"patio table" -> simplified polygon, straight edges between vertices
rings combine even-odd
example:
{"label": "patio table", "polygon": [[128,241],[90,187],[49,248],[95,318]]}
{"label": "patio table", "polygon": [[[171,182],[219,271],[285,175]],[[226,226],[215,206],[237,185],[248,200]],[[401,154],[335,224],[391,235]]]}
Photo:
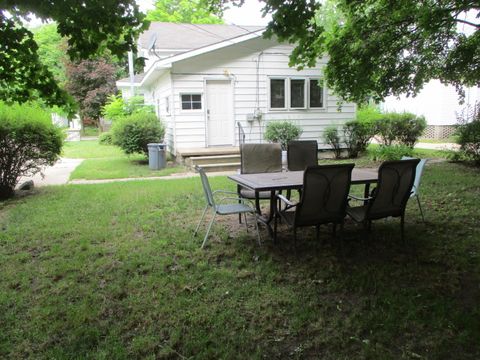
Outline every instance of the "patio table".
{"label": "patio table", "polygon": [[[239,185],[255,192],[257,200],[260,192],[266,191],[270,191],[270,210],[268,216],[262,216],[259,201],[256,201],[257,207],[258,220],[266,226],[271,237],[273,237],[273,231],[270,224],[273,218],[275,208],[275,194],[279,191],[293,189],[302,189],[303,185],[303,171],[289,171],[285,172],[264,173],[250,174],[238,174],[227,176]],[[365,184],[364,196],[367,197],[369,193],[370,184],[378,182],[378,170],[369,168],[354,168],[352,172],[351,185],[360,184]]]}

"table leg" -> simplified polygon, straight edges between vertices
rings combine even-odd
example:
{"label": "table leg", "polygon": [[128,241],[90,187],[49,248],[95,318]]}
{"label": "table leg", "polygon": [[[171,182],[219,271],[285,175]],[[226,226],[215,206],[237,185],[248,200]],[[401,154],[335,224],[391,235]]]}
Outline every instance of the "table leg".
{"label": "table leg", "polygon": [[270,209],[269,214],[262,215],[260,207],[259,194],[256,190],[255,195],[255,201],[257,213],[257,221],[262,224],[266,226],[268,232],[270,237],[273,239],[273,230],[271,226],[271,222],[272,222],[275,211],[275,191],[271,191],[270,202]]}
{"label": "table leg", "polygon": [[[366,183],[365,185],[364,192],[364,198],[368,198],[370,193],[370,183]],[[364,203],[365,206],[368,202],[368,200],[365,200]]]}

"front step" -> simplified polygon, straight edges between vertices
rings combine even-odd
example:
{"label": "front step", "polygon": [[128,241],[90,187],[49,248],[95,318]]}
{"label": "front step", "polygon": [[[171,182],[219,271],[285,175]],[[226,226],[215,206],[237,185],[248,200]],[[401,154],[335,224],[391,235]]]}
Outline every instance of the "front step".
{"label": "front step", "polygon": [[195,156],[189,157],[185,159],[185,164],[188,166],[193,167],[196,165],[200,166],[204,165],[213,164],[239,163],[240,163],[240,154],[228,154],[230,155],[225,155],[203,156]]}
{"label": "front step", "polygon": [[240,168],[240,162],[233,162],[235,163],[231,163],[205,164],[201,165],[202,169],[206,172],[228,172],[226,171],[237,172]]}

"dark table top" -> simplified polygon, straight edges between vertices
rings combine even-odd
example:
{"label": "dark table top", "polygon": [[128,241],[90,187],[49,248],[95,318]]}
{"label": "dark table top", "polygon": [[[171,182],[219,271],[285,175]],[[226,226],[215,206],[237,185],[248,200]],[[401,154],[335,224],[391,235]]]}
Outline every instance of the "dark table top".
{"label": "dark table top", "polygon": [[[289,171],[287,172],[266,173],[250,174],[239,174],[227,176],[228,178],[249,189],[256,191],[266,191],[292,189],[300,189],[303,185],[303,171]],[[378,182],[378,169],[364,168],[353,168],[352,175],[351,184],[368,184]]]}

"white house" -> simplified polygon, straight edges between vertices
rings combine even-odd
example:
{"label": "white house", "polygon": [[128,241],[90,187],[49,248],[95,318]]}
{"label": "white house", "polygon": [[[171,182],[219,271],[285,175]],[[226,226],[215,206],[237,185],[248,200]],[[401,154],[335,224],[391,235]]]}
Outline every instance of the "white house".
{"label": "white house", "polygon": [[139,40],[139,55],[147,58],[145,72],[135,76],[133,85],[128,78],[117,81],[117,86],[125,96],[130,96],[132,90],[144,94],[147,103],[154,104],[158,115],[167,125],[166,140],[169,151],[174,154],[181,149],[238,146],[238,133],[237,122],[241,123],[245,131],[247,142],[263,142],[263,133],[268,122],[287,119],[303,128],[302,139],[316,139],[323,146],[323,131],[330,126],[339,126],[355,117],[356,107],[354,103],[344,103],[339,107],[338,98],[322,84],[322,68],[327,59],[320,59],[315,67],[299,71],[288,66],[289,58],[293,46],[262,38],[263,28],[250,26],[181,24],[152,22],[148,31],[142,34]]}

